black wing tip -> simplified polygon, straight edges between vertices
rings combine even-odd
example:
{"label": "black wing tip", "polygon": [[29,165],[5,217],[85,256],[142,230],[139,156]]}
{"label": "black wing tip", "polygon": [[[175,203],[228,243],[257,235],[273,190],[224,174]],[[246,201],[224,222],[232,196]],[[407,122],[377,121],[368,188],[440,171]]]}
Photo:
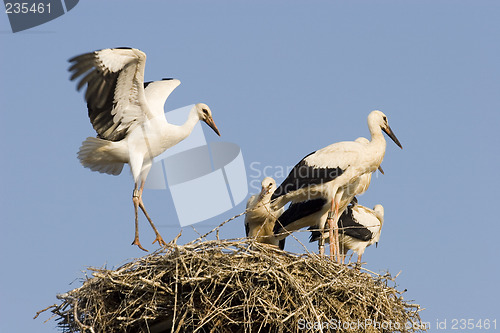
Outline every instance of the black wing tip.
{"label": "black wing tip", "polygon": [[80,54],[70,58],[68,61],[69,63],[78,62],[82,60],[83,59],[87,58],[91,58],[95,56],[95,52],[89,52],[81,54]]}
{"label": "black wing tip", "polygon": [[306,187],[323,184],[329,182],[343,174],[344,170],[339,167],[317,167],[309,165],[306,159],[318,151],[314,151],[307,155],[300,161],[293,168],[285,179],[275,191],[270,199],[273,200],[279,197]]}
{"label": "black wing tip", "polygon": [[[121,46],[123,47],[116,47],[113,49],[126,49],[124,50],[129,49],[134,49],[131,47],[125,47]],[[100,51],[99,49],[98,51]]]}
{"label": "black wing tip", "polygon": [[[321,236],[321,232],[317,230],[312,230],[309,239],[310,244],[311,243],[318,241]],[[317,229],[317,227],[314,227],[314,229]],[[309,227],[308,231],[310,229]]]}
{"label": "black wing tip", "polygon": [[291,204],[285,212],[276,220],[275,225],[273,231],[275,235],[281,234],[282,230],[286,230],[286,227],[292,223],[298,220],[318,212],[320,211],[327,202],[327,199],[323,198],[319,198]]}
{"label": "black wing tip", "polygon": [[144,88],[145,88],[152,83],[156,82],[167,81],[175,80],[175,78],[162,78],[161,81],[152,81],[144,82]]}

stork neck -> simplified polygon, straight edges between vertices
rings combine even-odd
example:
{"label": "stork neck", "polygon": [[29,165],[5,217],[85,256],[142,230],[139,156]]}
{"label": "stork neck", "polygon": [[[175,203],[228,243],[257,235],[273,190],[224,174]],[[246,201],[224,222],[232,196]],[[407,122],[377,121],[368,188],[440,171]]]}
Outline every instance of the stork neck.
{"label": "stork neck", "polygon": [[370,161],[370,165],[374,168],[369,172],[374,172],[381,164],[385,154],[386,146],[386,141],[382,132],[380,126],[370,126],[371,140],[368,146],[371,153],[368,154]]}
{"label": "stork neck", "polygon": [[194,127],[198,122],[199,120],[198,113],[196,109],[196,107],[193,107],[189,114],[187,119],[185,123],[181,126],[181,129],[183,133],[183,138],[185,138],[190,135]]}
{"label": "stork neck", "polygon": [[371,139],[370,143],[378,145],[382,145],[381,144],[385,146],[385,139],[381,129],[380,126],[371,124],[369,122],[369,130],[371,135]]}

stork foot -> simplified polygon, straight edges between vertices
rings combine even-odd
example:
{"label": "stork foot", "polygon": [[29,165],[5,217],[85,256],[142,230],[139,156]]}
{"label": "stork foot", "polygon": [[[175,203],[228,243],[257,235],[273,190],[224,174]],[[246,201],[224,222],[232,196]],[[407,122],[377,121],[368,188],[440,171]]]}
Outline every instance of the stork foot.
{"label": "stork foot", "polygon": [[148,252],[148,250],[143,247],[142,246],[138,238],[139,237],[136,237],[131,245],[136,245],[142,250],[146,252]]}
{"label": "stork foot", "polygon": [[166,242],[163,239],[160,234],[157,234],[155,239],[152,244],[156,243],[157,241],[160,246],[166,246]]}

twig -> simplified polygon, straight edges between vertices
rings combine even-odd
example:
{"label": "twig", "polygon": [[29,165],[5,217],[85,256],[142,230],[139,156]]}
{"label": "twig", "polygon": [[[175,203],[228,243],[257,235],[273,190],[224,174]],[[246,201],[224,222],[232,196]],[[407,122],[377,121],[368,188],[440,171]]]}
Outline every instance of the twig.
{"label": "twig", "polygon": [[52,308],[56,308],[59,306],[56,304],[52,304],[54,305],[51,305],[41,310],[37,311],[35,316],[32,318],[35,319],[42,313]]}

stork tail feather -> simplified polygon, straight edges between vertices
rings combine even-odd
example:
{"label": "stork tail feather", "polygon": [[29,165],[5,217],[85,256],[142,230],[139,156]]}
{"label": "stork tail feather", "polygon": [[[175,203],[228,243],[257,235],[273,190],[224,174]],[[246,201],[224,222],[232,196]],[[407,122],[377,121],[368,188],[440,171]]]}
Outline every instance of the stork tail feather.
{"label": "stork tail feather", "polygon": [[110,174],[113,175],[119,175],[123,168],[124,163],[118,161],[113,159],[109,152],[113,143],[109,141],[97,138],[89,137],[82,143],[78,153],[78,158],[83,166],[97,172]]}

